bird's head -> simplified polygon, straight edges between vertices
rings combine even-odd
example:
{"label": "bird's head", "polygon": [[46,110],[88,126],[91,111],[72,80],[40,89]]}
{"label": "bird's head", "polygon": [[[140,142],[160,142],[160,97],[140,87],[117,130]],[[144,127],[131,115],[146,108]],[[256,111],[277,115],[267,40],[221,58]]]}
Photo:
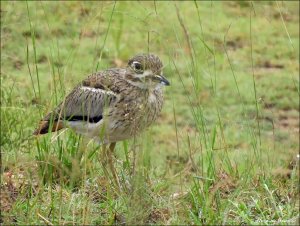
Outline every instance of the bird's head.
{"label": "bird's head", "polygon": [[130,59],[128,63],[126,77],[129,81],[132,84],[142,88],[149,88],[153,87],[154,88],[161,85],[169,86],[170,84],[168,80],[164,77],[162,72],[163,66],[163,65],[160,59],[156,55],[150,54],[139,54]]}

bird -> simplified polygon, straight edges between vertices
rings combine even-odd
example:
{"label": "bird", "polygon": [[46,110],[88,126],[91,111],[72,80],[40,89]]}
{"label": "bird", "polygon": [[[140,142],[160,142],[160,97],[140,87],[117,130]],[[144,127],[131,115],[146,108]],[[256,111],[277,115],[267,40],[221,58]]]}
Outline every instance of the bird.
{"label": "bird", "polygon": [[[138,135],[151,125],[158,117],[162,109],[164,99],[163,94],[164,86],[168,86],[171,84],[163,74],[163,63],[157,55],[149,53],[138,54],[129,59],[127,66],[124,68],[112,68],[93,73],[79,83],[64,99],[61,103],[40,120],[38,127],[32,134],[36,136],[51,132],[55,132],[68,127],[77,133],[94,140],[103,146],[103,156],[104,167],[108,159],[109,166],[117,186],[121,187],[113,164],[112,155],[115,148],[116,142],[129,139]],[[108,149],[105,147],[109,145]]]}

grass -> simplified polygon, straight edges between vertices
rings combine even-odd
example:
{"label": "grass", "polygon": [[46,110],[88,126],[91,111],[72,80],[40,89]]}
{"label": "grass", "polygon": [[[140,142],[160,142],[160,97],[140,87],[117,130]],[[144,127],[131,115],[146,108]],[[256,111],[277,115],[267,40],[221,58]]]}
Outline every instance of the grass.
{"label": "grass", "polygon": [[[62,2],[5,2],[1,3],[1,223],[9,224],[174,224],[299,224],[299,7],[299,2]],[[126,65],[126,60],[138,52],[153,52],[160,56],[165,66],[164,73],[172,85],[166,88],[164,108],[157,123],[139,137],[117,144],[115,165],[124,188],[118,195],[106,175],[99,161],[101,154],[99,146],[69,130],[36,138],[31,135],[41,117],[59,103],[72,88],[87,75],[97,70]]]}

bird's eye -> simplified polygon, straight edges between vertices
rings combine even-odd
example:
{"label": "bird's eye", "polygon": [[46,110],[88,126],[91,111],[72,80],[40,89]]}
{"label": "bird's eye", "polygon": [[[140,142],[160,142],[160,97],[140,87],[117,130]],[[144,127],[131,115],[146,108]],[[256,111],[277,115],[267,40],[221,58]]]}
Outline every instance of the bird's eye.
{"label": "bird's eye", "polygon": [[135,72],[138,73],[143,73],[143,67],[141,63],[135,61],[135,62],[132,63],[132,66]]}

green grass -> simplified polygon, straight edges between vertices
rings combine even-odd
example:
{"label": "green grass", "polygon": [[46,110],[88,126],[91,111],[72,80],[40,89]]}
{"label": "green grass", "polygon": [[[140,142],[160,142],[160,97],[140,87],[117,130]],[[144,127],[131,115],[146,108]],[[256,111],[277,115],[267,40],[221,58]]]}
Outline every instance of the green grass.
{"label": "green grass", "polygon": [[[100,2],[6,2],[1,2],[1,214],[1,222],[5,224],[120,224],[124,222],[129,224],[299,224],[299,118],[299,2]],[[69,130],[36,138],[31,135],[40,118],[60,102],[67,93],[80,81],[94,71],[126,64],[130,57],[141,52],[153,52],[163,60],[165,66],[164,73],[173,85],[166,87],[164,108],[156,124],[139,137],[117,144],[115,164],[124,189],[118,194],[100,165],[101,149],[97,145]]]}

